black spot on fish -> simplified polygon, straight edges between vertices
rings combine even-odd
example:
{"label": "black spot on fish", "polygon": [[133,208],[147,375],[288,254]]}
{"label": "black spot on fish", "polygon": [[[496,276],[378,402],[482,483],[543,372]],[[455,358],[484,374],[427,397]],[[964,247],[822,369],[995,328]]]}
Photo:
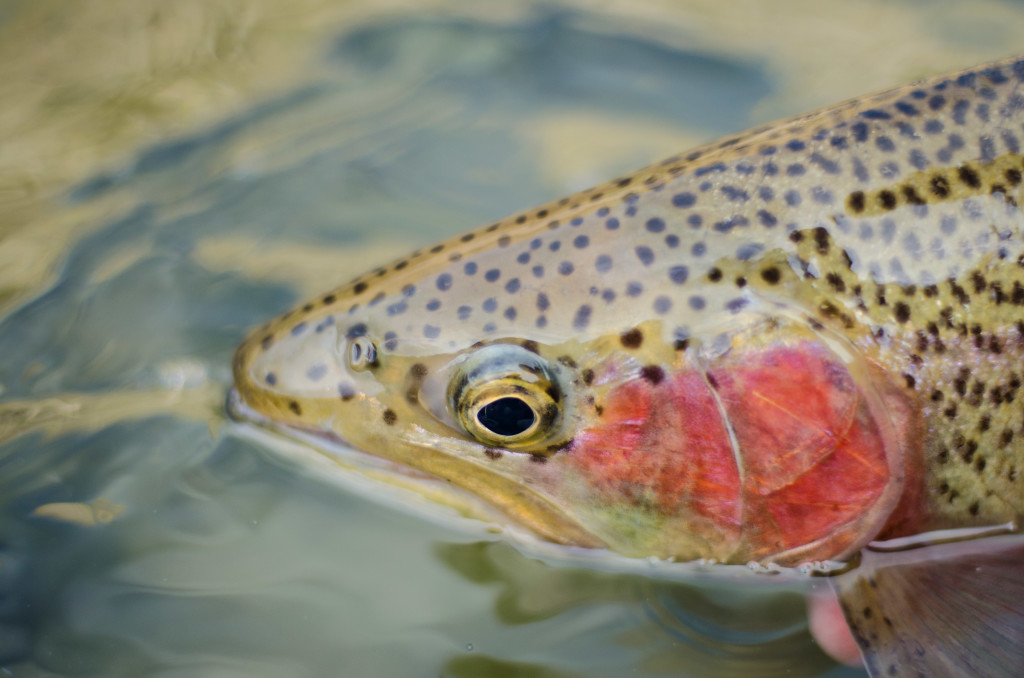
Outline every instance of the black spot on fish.
{"label": "black spot on fish", "polygon": [[897,200],[895,195],[892,191],[886,190],[881,190],[878,195],[878,202],[881,207],[886,210],[891,210],[895,208],[897,204]]}
{"label": "black spot on fish", "polygon": [[949,182],[944,175],[937,175],[932,177],[929,186],[930,191],[937,197],[944,198],[948,196],[950,192]]}
{"label": "black spot on fish", "polygon": [[638,348],[642,345],[644,337],[643,332],[638,328],[634,328],[620,335],[620,341],[622,345],[627,348],[634,349]]}
{"label": "black spot on fish", "polygon": [[660,366],[654,365],[646,365],[641,370],[641,376],[653,385],[657,385],[664,379],[665,375],[664,371]]}
{"label": "black spot on fish", "polygon": [[989,430],[991,423],[991,416],[986,414],[982,416],[979,420],[978,427],[979,432],[984,432]]}
{"label": "black spot on fish", "polygon": [[819,254],[827,254],[830,247],[830,240],[828,230],[823,227],[816,227],[813,231],[815,243]]}
{"label": "black spot on fish", "polygon": [[903,196],[909,204],[916,205],[922,205],[927,202],[919,196],[916,190],[913,186],[906,185],[902,189]]}
{"label": "black spot on fish", "polygon": [[539,354],[539,345],[536,341],[530,340],[523,340],[520,344],[523,348],[535,354]]}
{"label": "black spot on fish", "polygon": [[762,270],[761,273],[761,277],[768,283],[773,285],[778,283],[781,279],[781,273],[778,268],[773,266]]}
{"label": "black spot on fish", "polygon": [[855,191],[848,196],[847,205],[850,211],[856,214],[863,212],[865,208],[865,195],[863,191]]}
{"label": "black spot on fish", "polygon": [[964,165],[957,169],[960,180],[966,185],[971,188],[979,188],[981,184],[980,178],[976,170],[966,165]]}
{"label": "black spot on fish", "polygon": [[975,293],[979,293],[985,290],[987,282],[984,276],[981,272],[976,270],[971,275],[971,279]]}
{"label": "black spot on fish", "polygon": [[846,286],[842,276],[831,272],[826,275],[826,279],[829,285],[836,291],[840,293],[845,292]]}

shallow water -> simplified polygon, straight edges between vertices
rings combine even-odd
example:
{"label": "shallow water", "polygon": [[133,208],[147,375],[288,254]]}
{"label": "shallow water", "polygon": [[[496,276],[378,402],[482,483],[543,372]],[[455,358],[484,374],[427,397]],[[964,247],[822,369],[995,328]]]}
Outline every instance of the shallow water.
{"label": "shallow water", "polygon": [[781,115],[1020,50],[1024,10],[1021,2],[675,2],[494,4],[424,1],[415,10],[396,2],[105,2],[68,14],[62,3],[38,1],[0,6],[0,415],[0,670],[15,676],[407,676],[564,678],[571,676],[860,676],[827,660],[807,634],[800,592],[669,581],[526,554],[483,525],[300,451],[289,453],[225,419],[222,406],[232,351],[249,327],[404,251],[561,195],[707,140]]}

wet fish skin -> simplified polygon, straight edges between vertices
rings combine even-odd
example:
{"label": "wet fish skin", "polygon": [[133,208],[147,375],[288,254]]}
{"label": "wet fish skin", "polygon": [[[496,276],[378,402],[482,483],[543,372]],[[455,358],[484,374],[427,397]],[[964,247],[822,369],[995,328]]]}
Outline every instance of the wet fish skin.
{"label": "wet fish skin", "polygon": [[[874,95],[749,131],[439,244],[368,273],[274,320],[245,340],[234,360],[236,390],[244,406],[277,424],[343,438],[358,447],[448,480],[488,500],[547,539],[638,555],[784,562],[850,557],[872,540],[933,530],[1020,522],[1024,509],[1024,358],[1024,187],[1024,60],[1016,58]],[[504,446],[467,429],[457,407],[468,364],[483,351],[511,365],[528,353],[552,388],[544,431]],[[494,383],[533,399],[530,381],[511,372],[492,375]],[[865,590],[850,587],[840,590],[848,612],[863,609]],[[800,391],[834,399],[818,409],[798,400]],[[963,642],[940,630],[953,662]],[[863,650],[877,657],[870,630],[858,636]],[[913,676],[912,658],[903,655],[891,664]],[[906,588],[907,578],[879,576],[875,580]],[[1016,634],[1024,610],[1015,609],[1009,627]],[[978,675],[1002,675],[998,666],[974,668]],[[994,558],[992,569],[1004,569],[1013,559]]]}
{"label": "wet fish skin", "polygon": [[[766,316],[748,309],[780,299],[812,332],[832,334],[904,386],[928,435],[922,446],[925,507],[915,507],[914,521],[925,515],[929,527],[1003,522],[1021,515],[1022,409],[1017,398],[1024,295],[1020,278],[1021,114],[1021,61],[1009,61],[854,101],[735,137],[437,245],[368,274],[277,319],[247,340],[236,355],[236,385],[246,403],[285,424],[332,430],[366,450],[382,447],[377,441],[399,438],[413,426],[432,432],[434,449],[456,442],[472,457],[453,464],[487,472],[492,460],[410,396],[412,368],[434,370],[482,340],[534,342],[546,353],[578,360],[608,347],[636,362],[672,365],[678,344],[712,343],[706,335]],[[370,372],[353,372],[344,363],[344,339],[361,333],[376,343],[381,363]],[[617,337],[640,331],[644,346],[626,351]]]}

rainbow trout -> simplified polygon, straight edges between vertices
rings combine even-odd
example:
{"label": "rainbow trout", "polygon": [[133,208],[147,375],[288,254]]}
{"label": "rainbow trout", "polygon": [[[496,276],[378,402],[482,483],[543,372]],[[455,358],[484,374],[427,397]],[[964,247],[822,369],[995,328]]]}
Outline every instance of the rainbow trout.
{"label": "rainbow trout", "polygon": [[277,428],[339,440],[464,488],[547,540],[635,556],[790,566],[828,560],[864,563],[835,581],[849,625],[873,675],[1024,675],[1024,542],[1017,528],[1024,513],[1024,265],[1024,59],[1014,59],[868,96],[740,134],[419,251],[318,297],[259,328],[239,347],[234,363],[234,412]]}

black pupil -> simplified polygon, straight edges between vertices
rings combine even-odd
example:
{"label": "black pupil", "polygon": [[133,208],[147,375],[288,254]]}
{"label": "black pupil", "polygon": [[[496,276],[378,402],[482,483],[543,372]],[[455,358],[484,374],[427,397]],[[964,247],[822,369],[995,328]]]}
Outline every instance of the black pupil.
{"label": "black pupil", "polygon": [[477,416],[479,423],[494,434],[505,437],[511,437],[527,431],[535,422],[536,416],[531,407],[519,398],[504,397],[487,404],[478,411]]}

